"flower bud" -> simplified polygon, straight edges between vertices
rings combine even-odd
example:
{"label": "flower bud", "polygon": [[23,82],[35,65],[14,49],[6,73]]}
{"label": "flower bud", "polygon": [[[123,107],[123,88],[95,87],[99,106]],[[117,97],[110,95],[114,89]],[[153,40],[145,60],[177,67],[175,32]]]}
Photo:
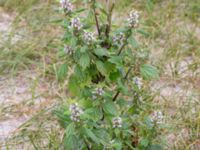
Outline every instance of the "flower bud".
{"label": "flower bud", "polygon": [[76,122],[80,122],[80,115],[84,113],[83,112],[82,109],[78,107],[77,103],[73,104],[72,103],[69,107],[70,113],[71,111],[71,116],[70,117],[72,121]]}
{"label": "flower bud", "polygon": [[72,12],[73,8],[73,7],[72,3],[68,0],[60,0],[60,2],[62,9],[65,9],[63,10],[67,13]]}
{"label": "flower bud", "polygon": [[80,30],[82,28],[82,24],[81,23],[80,18],[72,18],[71,21],[71,28],[78,30]]}
{"label": "flower bud", "polygon": [[112,121],[113,127],[114,128],[121,128],[122,126],[122,121],[121,117],[115,117],[115,119],[114,117]]}
{"label": "flower bud", "polygon": [[139,88],[137,89],[141,89],[142,85],[143,85],[142,80],[142,78],[140,78],[136,76],[136,77],[133,78],[133,83]]}
{"label": "flower bud", "polygon": [[139,16],[138,12],[133,10],[133,11],[130,12],[129,17],[127,20],[130,27],[132,28],[136,28],[139,22]]}
{"label": "flower bud", "polygon": [[95,38],[94,39],[94,34],[91,32],[86,32],[85,30],[83,37],[84,35],[84,40],[87,44],[91,44],[92,40],[93,42]]}
{"label": "flower bud", "polygon": [[73,50],[72,47],[71,47],[67,45],[65,45],[64,48],[64,52],[67,54],[72,55],[73,54]]}
{"label": "flower bud", "polygon": [[94,99],[94,100],[99,96],[101,96],[105,93],[103,89],[101,88],[96,88],[95,91],[92,92],[92,99]]}
{"label": "flower bud", "polygon": [[119,34],[114,37],[113,36],[113,40],[114,44],[120,44],[120,45],[124,43],[125,39],[125,35],[121,32]]}
{"label": "flower bud", "polygon": [[161,111],[154,111],[151,115],[151,121],[156,122],[158,124],[164,123],[163,122],[164,117]]}

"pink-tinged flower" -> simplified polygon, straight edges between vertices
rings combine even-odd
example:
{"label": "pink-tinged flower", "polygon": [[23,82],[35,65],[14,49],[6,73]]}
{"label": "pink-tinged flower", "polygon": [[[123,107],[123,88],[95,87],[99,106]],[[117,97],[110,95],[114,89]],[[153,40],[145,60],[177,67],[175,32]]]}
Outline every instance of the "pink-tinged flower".
{"label": "pink-tinged flower", "polygon": [[139,22],[139,13],[138,12],[133,10],[133,11],[130,12],[129,17],[127,20],[130,27],[132,28],[136,28]]}
{"label": "pink-tinged flower", "polygon": [[71,28],[78,30],[80,30],[82,28],[82,24],[81,23],[80,18],[72,18],[71,21]]}
{"label": "pink-tinged flower", "polygon": [[117,117],[113,118],[112,122],[113,128],[121,128],[122,126],[122,121],[121,117]]}
{"label": "pink-tinged flower", "polygon": [[160,111],[154,111],[151,115],[151,120],[152,122],[156,122],[158,124],[162,124],[164,120],[164,117],[162,112]]}
{"label": "pink-tinged flower", "polygon": [[70,113],[71,111],[71,116],[70,117],[72,121],[76,122],[80,122],[80,115],[84,113],[83,112],[81,108],[77,106],[79,105],[76,103],[75,104],[71,104],[69,107]]}
{"label": "pink-tinged flower", "polygon": [[63,10],[67,13],[72,12],[73,8],[73,7],[72,3],[68,0],[60,0],[60,3]]}

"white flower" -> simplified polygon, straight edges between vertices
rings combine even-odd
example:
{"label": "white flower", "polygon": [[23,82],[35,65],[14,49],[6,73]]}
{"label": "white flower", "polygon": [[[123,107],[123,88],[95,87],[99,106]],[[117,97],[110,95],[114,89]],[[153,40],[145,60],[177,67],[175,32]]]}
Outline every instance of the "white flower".
{"label": "white flower", "polygon": [[72,55],[73,54],[73,50],[72,47],[71,47],[67,45],[65,45],[64,48],[64,52],[67,54]]}
{"label": "white flower", "polygon": [[82,24],[81,23],[80,18],[72,18],[71,21],[71,27],[75,29],[80,30],[82,28]]}
{"label": "white flower", "polygon": [[122,126],[122,121],[121,117],[115,117],[115,119],[114,117],[112,121],[113,127],[114,128],[121,128]]}
{"label": "white flower", "polygon": [[123,44],[125,40],[125,35],[121,32],[114,37],[113,38],[113,42],[117,44]]}
{"label": "white flower", "polygon": [[68,0],[60,0],[61,7],[63,8],[66,13],[72,12],[73,8],[73,7],[72,3]]}
{"label": "white flower", "polygon": [[142,80],[142,78],[140,78],[136,76],[136,77],[133,78],[133,83],[139,88],[137,89],[141,89],[142,85],[143,85]]}
{"label": "white flower", "polygon": [[92,99],[94,99],[94,100],[98,97],[96,96],[101,96],[105,93],[103,89],[101,88],[96,88],[95,91],[92,92]]}
{"label": "white flower", "polygon": [[79,108],[77,103],[73,104],[72,103],[69,107],[70,113],[71,111],[71,116],[70,117],[72,121],[76,122],[80,122],[80,115],[84,113],[83,112],[81,108]]}
{"label": "white flower", "polygon": [[85,30],[83,37],[84,35],[84,39],[87,44],[91,44],[91,42],[95,40],[94,35],[92,32],[86,32]]}
{"label": "white flower", "polygon": [[139,13],[138,12],[133,10],[133,11],[130,12],[129,17],[127,20],[128,20],[128,22],[129,26],[133,28],[137,27],[137,26],[139,22]]}
{"label": "white flower", "polygon": [[164,117],[161,111],[154,111],[151,115],[151,120],[152,122],[156,122],[158,124],[164,123],[163,122]]}

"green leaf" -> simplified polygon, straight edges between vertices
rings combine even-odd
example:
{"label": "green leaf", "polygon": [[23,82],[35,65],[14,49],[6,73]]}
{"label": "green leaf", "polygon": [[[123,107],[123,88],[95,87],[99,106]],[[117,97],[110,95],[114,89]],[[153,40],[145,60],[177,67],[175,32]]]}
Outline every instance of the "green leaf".
{"label": "green leaf", "polygon": [[79,140],[75,137],[77,136],[71,135],[67,136],[65,136],[64,141],[64,149],[70,150],[74,150],[78,149],[78,145],[77,142]]}
{"label": "green leaf", "polygon": [[80,89],[79,85],[78,80],[75,76],[71,76],[68,83],[68,87],[70,92],[75,95],[79,93],[80,93]]}
{"label": "green leaf", "polygon": [[61,81],[66,78],[68,69],[67,63],[66,65],[65,63],[61,65],[60,66],[58,69],[57,75],[58,81]]}
{"label": "green leaf", "polygon": [[118,71],[114,72],[111,72],[109,77],[111,81],[116,81],[120,76],[120,72]]}
{"label": "green leaf", "polygon": [[93,133],[91,129],[85,128],[84,127],[84,132],[86,135],[88,137],[93,141],[98,144],[100,143],[100,139]]}
{"label": "green leaf", "polygon": [[107,49],[100,48],[98,48],[94,50],[95,54],[99,56],[107,56],[108,54],[106,50]]}
{"label": "green leaf", "polygon": [[84,53],[81,57],[79,61],[80,66],[84,68],[82,69],[86,69],[90,64],[90,58],[88,54],[86,53]]}
{"label": "green leaf", "polygon": [[151,34],[148,32],[142,29],[138,29],[140,30],[137,30],[137,32],[145,36],[145,37],[149,37]]}
{"label": "green leaf", "polygon": [[96,64],[96,66],[99,72],[104,75],[107,75],[107,72],[105,64],[101,61],[97,61]]}
{"label": "green leaf", "polygon": [[123,63],[122,65],[122,57],[118,56],[112,56],[108,61],[114,64],[117,64],[115,65],[119,68],[122,67]]}
{"label": "green leaf", "polygon": [[128,43],[134,48],[138,48],[139,46],[139,45],[135,38],[134,37],[131,37],[128,39]]}
{"label": "green leaf", "polygon": [[111,145],[117,150],[121,150],[122,148],[122,144],[119,140],[119,142],[117,142]]}
{"label": "green leaf", "polygon": [[140,72],[143,78],[145,79],[149,79],[158,78],[159,77],[159,73],[157,69],[157,68],[149,64],[145,64],[140,67]]}
{"label": "green leaf", "polygon": [[80,48],[80,52],[83,53],[85,53],[87,50],[87,46],[84,46]]}
{"label": "green leaf", "polygon": [[91,108],[84,111],[84,114],[88,116],[86,117],[93,120],[93,121],[97,121],[101,119],[102,115],[102,113],[100,109],[96,107],[97,108]]}
{"label": "green leaf", "polygon": [[74,134],[75,132],[75,128],[74,123],[70,123],[67,127],[65,131],[66,135],[69,136]]}
{"label": "green leaf", "polygon": [[118,81],[117,79],[118,88],[122,93],[127,94],[128,93],[128,89],[122,82],[120,78]]}
{"label": "green leaf", "polygon": [[106,101],[108,102],[104,103],[103,108],[106,113],[113,115],[117,115],[118,111],[117,110],[116,104],[112,101]]}
{"label": "green leaf", "polygon": [[145,150],[163,150],[162,146],[157,144],[153,144],[155,145],[152,145],[146,148],[148,149]]}
{"label": "green leaf", "polygon": [[140,143],[142,146],[147,147],[149,143],[149,140],[144,138],[144,139],[141,140]]}

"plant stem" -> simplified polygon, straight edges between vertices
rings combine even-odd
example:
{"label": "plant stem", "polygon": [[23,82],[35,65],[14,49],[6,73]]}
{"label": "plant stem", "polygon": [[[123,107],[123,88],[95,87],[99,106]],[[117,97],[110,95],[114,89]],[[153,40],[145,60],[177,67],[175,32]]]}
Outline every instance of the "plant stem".
{"label": "plant stem", "polygon": [[87,142],[86,141],[85,139],[84,142],[86,144],[87,150],[91,150]]}
{"label": "plant stem", "polygon": [[96,25],[97,30],[99,37],[101,35],[100,31],[99,22],[98,20],[96,11],[95,6],[96,1],[94,0],[93,1],[93,6],[92,7],[94,14]]}
{"label": "plant stem", "polygon": [[[132,66],[130,66],[124,78],[124,80],[127,80],[128,78],[128,76],[132,68]],[[120,93],[120,91],[117,91],[117,92],[113,98],[112,101],[116,101],[116,100]]]}
{"label": "plant stem", "polygon": [[132,34],[132,30],[130,28],[127,32],[126,36],[126,40],[120,48],[118,53],[116,54],[119,56],[124,48],[127,44],[128,37],[129,38]]}
{"label": "plant stem", "polygon": [[108,39],[111,28],[111,24],[112,14],[115,4],[113,2],[112,5],[109,11],[107,16],[107,20],[108,24],[107,24],[105,36],[106,35]]}

